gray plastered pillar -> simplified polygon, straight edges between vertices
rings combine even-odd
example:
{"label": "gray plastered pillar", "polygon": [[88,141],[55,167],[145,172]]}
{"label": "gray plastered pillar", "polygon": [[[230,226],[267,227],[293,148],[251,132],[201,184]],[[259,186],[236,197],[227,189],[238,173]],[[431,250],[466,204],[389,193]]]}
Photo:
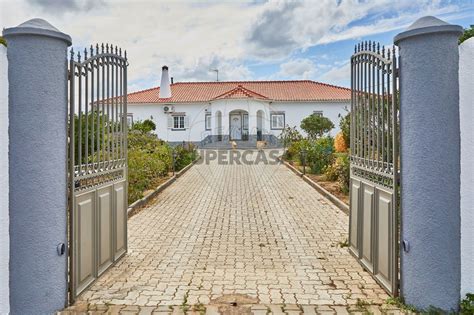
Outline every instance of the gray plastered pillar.
{"label": "gray plastered pillar", "polygon": [[71,38],[42,19],[33,19],[13,28],[4,29],[3,34],[8,44],[9,108],[9,160],[10,194],[9,199],[10,217],[10,301],[12,314],[50,314],[63,308],[67,300],[67,251],[63,256],[58,255],[57,246],[62,243],[67,244],[67,181],[66,177],[67,149],[67,133],[66,129],[67,105],[67,48],[71,43]]}
{"label": "gray plastered pillar", "polygon": [[451,25],[433,17],[423,17],[395,37],[395,43],[400,49],[400,128],[401,186],[401,238],[407,246],[401,246],[401,293],[407,303],[422,309],[432,306],[447,310],[458,309],[460,294],[460,124],[459,119],[458,38],[462,31],[460,26]]}

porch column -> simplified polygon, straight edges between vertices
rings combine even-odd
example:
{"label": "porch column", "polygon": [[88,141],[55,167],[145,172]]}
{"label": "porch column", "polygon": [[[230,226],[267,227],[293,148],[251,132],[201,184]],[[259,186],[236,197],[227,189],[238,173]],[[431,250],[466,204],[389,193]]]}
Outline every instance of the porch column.
{"label": "porch column", "polygon": [[250,111],[250,109],[248,113],[249,117],[249,141],[256,142],[257,138],[257,111]]}
{"label": "porch column", "polygon": [[459,119],[458,38],[462,31],[460,26],[451,25],[434,17],[423,17],[395,37],[395,43],[400,49],[400,100],[401,112],[400,116],[401,198],[401,293],[407,303],[422,309],[432,306],[447,310],[457,310],[460,297],[460,123]]}
{"label": "porch column", "polygon": [[230,117],[230,112],[229,112],[226,110],[224,110],[222,114],[222,140],[225,141],[229,141],[230,125],[229,127]]}
{"label": "porch column", "polygon": [[67,301],[67,251],[64,255],[58,251],[58,245],[67,243],[67,70],[67,47],[72,44],[70,36],[59,31],[46,21],[39,19],[32,19],[16,27],[5,29],[3,33],[8,45],[7,51],[9,84],[9,152],[10,164],[9,168],[10,244],[10,305],[12,314],[51,314],[63,308]]}

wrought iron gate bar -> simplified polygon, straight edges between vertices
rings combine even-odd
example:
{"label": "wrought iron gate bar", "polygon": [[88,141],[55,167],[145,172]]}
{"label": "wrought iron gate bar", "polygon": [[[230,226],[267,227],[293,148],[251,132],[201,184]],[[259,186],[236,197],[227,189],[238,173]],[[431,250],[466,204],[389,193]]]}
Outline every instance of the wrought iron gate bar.
{"label": "wrought iron gate bar", "polygon": [[397,92],[398,80],[397,57],[395,47],[386,49],[378,43],[368,41],[357,44],[351,59],[351,104],[350,161],[351,165],[350,176],[350,218],[349,235],[350,251],[359,261],[390,294],[398,295],[398,227],[397,223],[398,185],[398,113]]}

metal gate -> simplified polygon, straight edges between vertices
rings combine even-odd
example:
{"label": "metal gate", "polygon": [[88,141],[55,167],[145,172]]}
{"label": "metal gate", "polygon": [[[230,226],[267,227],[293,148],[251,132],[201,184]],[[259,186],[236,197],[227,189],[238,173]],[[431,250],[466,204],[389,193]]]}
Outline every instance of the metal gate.
{"label": "metal gate", "polygon": [[69,136],[69,249],[69,286],[71,302],[104,272],[126,253],[127,247],[127,59],[117,47],[101,44],[84,51],[81,61],[81,52],[74,54],[72,49],[69,65],[69,116],[68,120]]}
{"label": "metal gate", "polygon": [[351,58],[351,86],[352,90],[351,117],[350,198],[349,249],[367,271],[392,295],[398,295],[398,161],[398,107],[398,77],[397,58],[394,46],[391,50],[372,42],[365,42],[356,46],[355,52]]}

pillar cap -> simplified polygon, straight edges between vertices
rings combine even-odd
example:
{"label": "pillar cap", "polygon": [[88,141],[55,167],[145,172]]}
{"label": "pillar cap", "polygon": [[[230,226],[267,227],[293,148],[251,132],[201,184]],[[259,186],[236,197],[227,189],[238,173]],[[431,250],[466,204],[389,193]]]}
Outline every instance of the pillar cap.
{"label": "pillar cap", "polygon": [[37,18],[27,21],[15,27],[9,28],[3,30],[3,36],[8,39],[9,36],[22,35],[37,35],[50,37],[60,39],[66,42],[69,47],[73,43],[70,36],[66,34],[61,32],[55,27],[45,20]]}
{"label": "pillar cap", "polygon": [[415,36],[423,35],[433,33],[452,33],[459,36],[463,32],[463,28],[458,25],[453,25],[432,16],[426,16],[417,20],[407,28],[407,30],[396,35],[394,39],[394,42],[397,46],[400,41]]}

